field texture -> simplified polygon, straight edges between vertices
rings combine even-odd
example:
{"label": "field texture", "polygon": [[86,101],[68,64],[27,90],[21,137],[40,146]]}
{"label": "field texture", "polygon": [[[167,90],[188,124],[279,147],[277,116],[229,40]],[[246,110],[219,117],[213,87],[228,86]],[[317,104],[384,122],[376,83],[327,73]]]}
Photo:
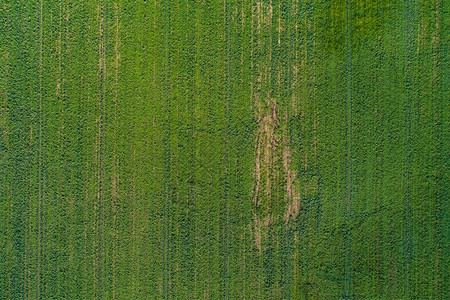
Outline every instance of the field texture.
{"label": "field texture", "polygon": [[450,299],[449,116],[450,111],[449,24],[450,0],[198,0],[110,0],[0,0],[0,299]]}

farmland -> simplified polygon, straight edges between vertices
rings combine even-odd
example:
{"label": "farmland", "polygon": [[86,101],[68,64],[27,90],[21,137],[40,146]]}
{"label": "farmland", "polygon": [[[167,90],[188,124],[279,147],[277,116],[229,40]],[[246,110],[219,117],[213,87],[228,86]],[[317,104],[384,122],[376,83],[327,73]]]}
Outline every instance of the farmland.
{"label": "farmland", "polygon": [[449,299],[449,290],[449,110],[450,88],[449,47],[449,0],[263,0],[198,0],[86,0],[1,0],[0,13],[0,299]]}

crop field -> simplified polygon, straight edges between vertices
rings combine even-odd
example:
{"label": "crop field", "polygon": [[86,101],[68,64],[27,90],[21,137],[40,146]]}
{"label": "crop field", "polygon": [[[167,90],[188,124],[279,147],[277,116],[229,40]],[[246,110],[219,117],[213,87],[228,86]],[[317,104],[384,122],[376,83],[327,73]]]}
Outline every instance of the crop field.
{"label": "crop field", "polygon": [[450,111],[450,0],[87,0],[0,0],[0,299],[450,299],[449,115]]}

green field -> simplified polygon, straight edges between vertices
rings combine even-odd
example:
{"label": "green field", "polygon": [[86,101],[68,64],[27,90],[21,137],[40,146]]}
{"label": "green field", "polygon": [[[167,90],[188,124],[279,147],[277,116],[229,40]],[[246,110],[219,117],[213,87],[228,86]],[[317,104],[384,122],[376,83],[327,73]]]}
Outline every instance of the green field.
{"label": "green field", "polygon": [[446,0],[100,0],[0,0],[0,299],[450,299],[449,115],[450,111],[450,1]]}

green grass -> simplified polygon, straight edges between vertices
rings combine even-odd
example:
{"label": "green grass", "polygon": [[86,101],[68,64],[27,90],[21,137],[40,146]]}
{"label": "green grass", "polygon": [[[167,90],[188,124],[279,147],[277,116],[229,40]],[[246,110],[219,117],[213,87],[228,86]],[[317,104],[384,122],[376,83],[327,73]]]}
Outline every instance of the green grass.
{"label": "green grass", "polygon": [[449,1],[356,0],[222,1],[157,0],[121,1],[31,1],[3,0],[0,9],[0,299],[449,299],[449,210],[448,201],[449,115]]}

